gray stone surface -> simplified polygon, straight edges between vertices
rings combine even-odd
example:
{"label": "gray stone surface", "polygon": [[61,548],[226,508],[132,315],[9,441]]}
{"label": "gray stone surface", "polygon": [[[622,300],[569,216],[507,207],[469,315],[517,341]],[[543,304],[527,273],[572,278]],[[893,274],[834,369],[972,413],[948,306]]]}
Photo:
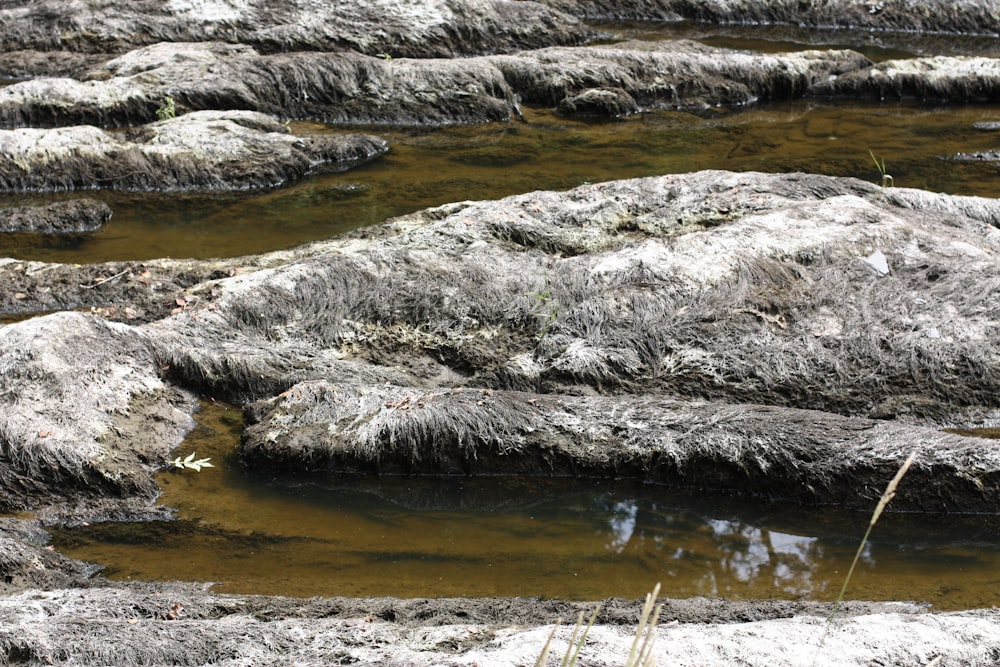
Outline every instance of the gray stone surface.
{"label": "gray stone surface", "polygon": [[374,136],[360,134],[293,136],[283,124],[265,115],[247,111],[202,111],[146,125],[125,135],[106,132],[88,125],[49,129],[0,130],[0,191],[32,191],[106,188],[126,190],[240,190],[276,187],[321,169],[343,169],[379,156],[387,150],[386,142]]}

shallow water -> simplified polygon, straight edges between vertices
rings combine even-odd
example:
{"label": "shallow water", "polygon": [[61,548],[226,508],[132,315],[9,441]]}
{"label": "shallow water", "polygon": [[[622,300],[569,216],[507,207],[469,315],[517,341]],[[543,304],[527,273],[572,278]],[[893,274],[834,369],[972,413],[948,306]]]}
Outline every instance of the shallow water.
{"label": "shallow water", "polygon": [[[177,453],[211,457],[217,468],[161,474],[162,503],[178,509],[178,521],[147,524],[104,524],[55,531],[55,546],[68,555],[108,565],[106,574],[114,579],[214,581],[218,592],[264,593],[297,596],[534,596],[593,600],[613,596],[639,597],[660,581],[666,596],[834,600],[869,520],[866,515],[832,509],[748,502],[744,499],[609,480],[543,480],[464,478],[429,479],[416,478],[280,480],[247,472],[234,457],[241,426],[240,410],[208,401],[199,416],[200,424]],[[1000,517],[932,517],[889,513],[880,520],[851,583],[849,597],[857,599],[924,601],[942,610],[1000,605]]]}
{"label": "shallow water", "polygon": [[[59,238],[30,235],[0,235],[0,257],[79,263],[114,260],[140,260],[161,257],[216,257],[260,253],[321,239],[427,207],[469,199],[489,199],[541,189],[567,189],[587,182],[711,169],[778,172],[800,171],[880,180],[869,150],[884,160],[898,187],[914,187],[956,194],[996,196],[997,163],[951,161],[946,156],[995,148],[999,133],[976,129],[973,124],[1000,120],[1000,110],[983,106],[928,108],[893,103],[846,106],[818,101],[802,101],[754,107],[741,113],[709,111],[702,115],[660,111],[617,122],[597,123],[566,120],[542,110],[526,110],[526,121],[486,126],[380,131],[393,148],[387,156],[366,166],[341,173],[316,176],[291,187],[261,194],[193,195],[86,192],[108,203],[114,211],[113,219],[98,233]],[[53,196],[0,196],[0,207],[51,200]],[[295,123],[296,132],[331,132],[320,124]]]}

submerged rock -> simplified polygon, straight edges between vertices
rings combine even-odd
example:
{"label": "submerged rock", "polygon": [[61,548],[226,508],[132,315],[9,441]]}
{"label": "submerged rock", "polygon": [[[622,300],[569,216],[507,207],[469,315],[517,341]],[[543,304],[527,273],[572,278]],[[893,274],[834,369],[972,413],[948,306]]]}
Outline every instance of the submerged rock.
{"label": "submerged rock", "polygon": [[634,114],[638,112],[639,108],[633,97],[623,90],[616,88],[588,88],[579,93],[563,98],[556,107],[556,112],[561,115],[575,117],[617,118]]}
{"label": "submerged rock", "polygon": [[110,133],[88,126],[48,129],[0,130],[0,191],[29,191],[86,189],[161,190],[257,189],[279,186],[322,168],[343,169],[386,153],[385,141],[365,134],[292,136],[284,125],[265,115],[252,112],[203,112],[194,113],[144,126],[124,135]]}
{"label": "submerged rock", "polygon": [[100,201],[88,198],[81,198],[39,206],[28,206],[0,209],[0,232],[26,232],[48,234],[60,234],[90,232],[97,230],[112,217],[112,210],[108,205]]}

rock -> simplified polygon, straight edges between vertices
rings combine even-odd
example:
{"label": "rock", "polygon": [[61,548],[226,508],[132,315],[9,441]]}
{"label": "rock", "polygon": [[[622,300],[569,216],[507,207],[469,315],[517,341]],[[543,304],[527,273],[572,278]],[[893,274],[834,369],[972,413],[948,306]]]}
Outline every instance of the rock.
{"label": "rock", "polygon": [[240,454],[249,465],[267,470],[326,471],[345,474],[532,475],[631,477],[655,483],[743,493],[769,499],[791,499],[810,504],[834,504],[862,509],[873,508],[908,452],[917,451],[917,460],[892,504],[896,510],[947,512],[993,512],[1000,494],[1000,453],[991,440],[969,438],[881,421],[839,417],[825,413],[784,408],[639,397],[579,397],[477,389],[415,389],[382,385],[361,387],[344,384],[321,381],[298,384],[275,398],[248,406]]}
{"label": "rock", "polygon": [[84,265],[51,264],[0,258],[0,312],[11,314],[35,314],[58,310],[91,309],[107,319],[132,323],[147,322],[169,316],[171,311],[188,306],[182,291],[195,284],[231,275],[238,271],[252,270],[255,261],[248,259],[201,261],[164,259],[141,262],[114,262]]}
{"label": "rock", "polygon": [[870,66],[868,59],[854,51],[808,51],[777,55],[753,53],[708,47],[691,40],[651,42],[624,42],[611,45],[577,48],[556,47],[488,58],[503,72],[504,77],[525,103],[554,106],[564,99],[591,88],[610,88],[622,90],[643,107],[699,109],[711,106],[745,106],[760,100],[796,98],[809,94],[813,87],[835,76]]}
{"label": "rock", "polygon": [[864,260],[867,265],[879,276],[885,276],[889,274],[890,270],[887,259],[881,251],[877,250]]}
{"label": "rock", "polygon": [[388,149],[384,141],[366,134],[291,136],[285,126],[264,115],[252,112],[205,112],[193,113],[148,125],[124,135],[108,133],[90,126],[49,129],[0,130],[0,191],[30,191],[104,188],[128,190],[176,190],[251,189],[277,187],[321,168],[343,169],[379,156]]}
{"label": "rock", "polygon": [[49,536],[37,521],[0,518],[0,571],[3,575],[0,579],[0,594],[5,595],[31,589],[48,589],[92,586],[95,580],[89,579],[101,568],[70,559],[44,546],[49,540]]}
{"label": "rock", "polygon": [[960,153],[953,156],[953,159],[963,161],[971,161],[994,162],[1000,161],[1000,150],[988,150],[969,153]]}
{"label": "rock", "polygon": [[386,0],[369,0],[347,3],[327,3],[308,0],[283,0],[274,2],[167,0],[139,0],[123,5],[72,0],[8,0],[0,11],[0,52],[27,49],[91,52],[125,51],[135,47],[163,41],[179,42],[220,40],[259,47],[269,52],[301,50],[320,51],[354,50],[372,55],[386,53],[394,57],[448,57],[581,42],[592,32],[574,18],[535,2],[500,0],[425,0],[403,3]]}
{"label": "rock", "polygon": [[0,232],[27,232],[49,234],[59,234],[92,232],[97,230],[112,217],[112,210],[108,205],[100,201],[88,198],[81,198],[39,206],[28,206],[0,209]]}
{"label": "rock", "polygon": [[843,74],[818,85],[810,94],[817,95],[845,95],[883,99],[915,99],[924,102],[957,103],[992,102],[1000,98],[1000,59],[985,57],[936,56],[913,59],[885,61],[872,66]]}
{"label": "rock", "polygon": [[638,113],[639,107],[631,95],[621,89],[613,88],[591,88],[580,92],[579,94],[567,96],[556,106],[556,112],[561,115],[575,117],[618,118]]}
{"label": "rock", "polygon": [[0,53],[0,78],[18,80],[39,77],[62,77],[81,78],[92,68],[98,66],[113,56],[106,54],[86,54],[63,51],[44,51],[26,50]]}
{"label": "rock", "polygon": [[821,3],[805,3],[794,0],[719,0],[711,2],[692,2],[688,0],[542,0],[545,4],[570,14],[591,19],[633,19],[663,21],[676,21],[684,19],[712,24],[736,24],[757,26],[786,25],[817,29],[862,29],[868,31],[916,33],[949,33],[965,35],[997,35],[1000,31],[1000,18],[991,2],[983,0],[956,3],[945,0],[873,0],[862,2],[850,0],[827,0]]}
{"label": "rock", "polygon": [[383,59],[350,52],[259,54],[250,47],[215,43],[162,43],[132,51],[97,68],[82,82],[66,79],[34,79],[0,89],[0,122],[9,127],[76,124],[115,126],[146,123],[156,118],[156,111],[170,97],[180,110],[233,109],[253,110],[285,118],[309,118],[333,123],[427,125],[505,121],[519,114],[516,96],[495,67],[482,59],[438,60]]}
{"label": "rock", "polygon": [[161,382],[147,340],[133,328],[79,313],[58,313],[0,327],[0,448],[4,453],[4,464],[0,469],[0,511],[38,509],[49,517],[69,516],[76,520],[128,516],[146,512],[159,491],[151,476],[192,425],[193,397]]}
{"label": "rock", "polygon": [[[464,203],[408,216],[376,229],[302,249],[297,262],[218,282],[194,291],[199,305],[163,322],[154,342],[182,385],[200,387],[206,377],[216,394],[265,399],[262,390],[325,377],[331,358],[406,369],[412,379],[392,383],[433,389],[441,377],[456,385],[550,393],[617,393],[700,398],[821,410],[844,415],[904,419],[924,424],[954,425],[996,414],[1000,365],[992,352],[1000,306],[987,296],[1000,287],[1000,271],[992,257],[1000,248],[1000,205],[995,200],[940,195],[840,178],[710,171],[582,186],[567,192],[537,192],[492,202]],[[862,260],[878,248],[893,272],[879,279]],[[930,339],[921,332],[936,327],[941,338]]]}
{"label": "rock", "polygon": [[65,78],[39,78],[0,88],[0,124],[9,127],[84,124],[107,126],[142,124],[152,120],[169,97],[179,110],[235,109],[256,111],[284,118],[306,118],[339,124],[414,125],[503,122],[519,116],[518,100],[537,105],[559,106],[562,114],[613,117],[636,112],[637,106],[688,109],[746,106],[760,101],[813,97],[909,97],[946,102],[984,101],[997,98],[997,59],[944,57],[891,61],[875,65],[859,53],[847,50],[763,54],[708,47],[693,41],[679,40],[571,48],[555,47],[506,55],[444,60],[385,59],[348,52],[260,54],[251,47],[221,43],[161,43],[134,50],[91,70],[81,81]]}

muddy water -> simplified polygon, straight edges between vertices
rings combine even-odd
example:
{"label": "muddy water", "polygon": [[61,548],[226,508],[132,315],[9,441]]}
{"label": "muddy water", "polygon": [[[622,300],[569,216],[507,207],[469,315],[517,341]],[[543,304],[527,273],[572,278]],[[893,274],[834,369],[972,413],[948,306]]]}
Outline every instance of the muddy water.
{"label": "muddy water", "polygon": [[[106,201],[114,209],[114,218],[98,233],[53,239],[32,235],[0,235],[0,256],[75,263],[167,257],[216,257],[258,253],[325,238],[397,215],[454,201],[495,198],[540,189],[564,189],[586,182],[708,169],[755,170],[774,172],[802,171],[879,180],[869,149],[883,159],[897,186],[961,194],[996,196],[997,164],[945,160],[945,156],[995,148],[999,133],[975,129],[974,124],[1000,120],[1000,110],[976,106],[935,109],[892,104],[846,106],[810,100],[758,107],[742,113],[708,112],[702,115],[661,111],[612,123],[591,123],[561,119],[544,110],[526,110],[526,121],[478,127],[379,132],[392,144],[391,154],[372,164],[346,172],[315,177],[290,188],[257,195],[195,196],[153,194],[87,193]],[[52,200],[51,196],[0,196],[0,207]],[[300,133],[329,131],[321,126],[301,122],[293,128]]]}
{"label": "muddy water", "polygon": [[[160,502],[177,508],[178,521],[147,524],[107,524],[56,531],[56,546],[68,555],[108,565],[106,574],[115,579],[215,581],[217,591],[292,595],[403,596],[544,596],[593,600],[616,595],[639,597],[659,580],[665,595],[828,600],[835,598],[869,519],[862,514],[778,504],[749,503],[741,499],[605,480],[554,480],[452,479],[282,480],[248,474],[234,458],[242,417],[237,409],[207,402],[200,415],[200,425],[178,452],[211,457],[218,467],[197,472],[166,472],[159,478],[165,493]],[[933,517],[890,514],[883,516],[852,580],[850,598],[921,600],[940,610],[1000,605],[1000,521],[995,517]]]}

